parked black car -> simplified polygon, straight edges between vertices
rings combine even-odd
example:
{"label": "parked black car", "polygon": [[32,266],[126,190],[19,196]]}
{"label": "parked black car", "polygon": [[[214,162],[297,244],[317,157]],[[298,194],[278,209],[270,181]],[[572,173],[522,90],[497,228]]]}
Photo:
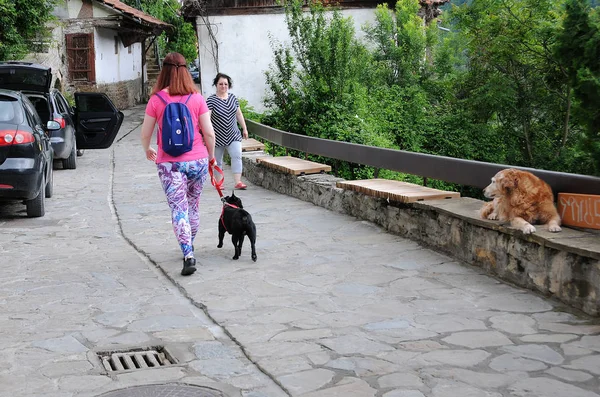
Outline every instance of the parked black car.
{"label": "parked black car", "polygon": [[28,217],[42,217],[45,212],[45,198],[51,197],[53,193],[53,152],[48,134],[61,128],[57,121],[50,121],[44,124],[37,113],[33,105],[26,96],[18,92],[0,89],[0,200],[24,200]]}
{"label": "parked black car", "polygon": [[[123,114],[119,112],[107,96],[100,93],[75,93],[76,109],[72,108],[58,89],[50,88],[52,79],[51,68],[30,62],[8,61],[0,63],[0,88],[21,91],[30,99],[44,123],[53,120],[59,123],[60,128],[51,132],[50,139],[54,153],[54,158],[62,160],[63,169],[76,169],[76,156],[83,154],[83,149],[92,148],[109,147],[117,133],[123,118]],[[113,137],[104,141],[107,135]]]}
{"label": "parked black car", "polygon": [[[103,149],[111,146],[125,117],[104,93],[74,93],[75,107],[71,107],[64,101],[64,109],[60,104],[64,98],[55,90],[50,90],[46,95],[36,88],[50,86],[46,82],[50,72],[49,68],[29,63],[15,62],[0,62],[0,196],[0,200],[24,200],[27,207],[27,215],[31,217],[43,216],[45,212],[45,198],[51,197],[53,192],[53,178],[52,167],[55,151],[61,151],[62,143],[71,142],[67,163],[74,149]],[[39,105],[45,99],[49,107],[59,103],[51,112],[46,113],[48,120],[42,119],[29,97],[38,103],[38,107],[43,113],[46,108]],[[51,140],[57,136],[65,138],[60,142]],[[13,86],[18,90],[8,90],[1,87]],[[73,134],[71,138],[66,134]]]}

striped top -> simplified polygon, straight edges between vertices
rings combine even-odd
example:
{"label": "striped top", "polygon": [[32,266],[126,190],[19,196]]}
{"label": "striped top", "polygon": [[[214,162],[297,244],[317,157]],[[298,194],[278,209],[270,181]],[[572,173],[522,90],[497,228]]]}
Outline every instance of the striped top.
{"label": "striped top", "polygon": [[237,124],[236,114],[239,107],[239,103],[237,99],[233,94],[229,93],[227,99],[221,99],[214,94],[208,97],[207,102],[208,107],[211,111],[211,120],[215,133],[216,142],[214,146],[219,147],[229,146],[233,141],[242,141],[242,136]]}

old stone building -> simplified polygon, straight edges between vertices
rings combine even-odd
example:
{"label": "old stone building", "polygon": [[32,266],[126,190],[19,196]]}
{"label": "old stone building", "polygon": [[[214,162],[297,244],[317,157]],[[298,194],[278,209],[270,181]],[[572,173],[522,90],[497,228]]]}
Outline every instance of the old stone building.
{"label": "old stone building", "polygon": [[105,92],[120,109],[126,108],[146,100],[147,63],[155,61],[147,58],[148,48],[152,45],[154,38],[170,27],[168,24],[125,4],[118,0],[68,0],[58,3],[53,13],[58,19],[49,27],[52,31],[52,41],[38,44],[37,52],[29,55],[28,60],[50,66],[53,71],[53,85],[61,89],[66,93],[77,91]]}

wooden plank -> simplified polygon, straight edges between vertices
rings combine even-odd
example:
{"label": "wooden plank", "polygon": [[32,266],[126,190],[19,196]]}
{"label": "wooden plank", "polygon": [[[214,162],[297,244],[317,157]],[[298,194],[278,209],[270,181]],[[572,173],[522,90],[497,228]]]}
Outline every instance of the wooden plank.
{"label": "wooden plank", "polygon": [[563,225],[594,229],[600,229],[600,195],[577,194],[571,193],[558,193],[558,211]]}
{"label": "wooden plank", "polygon": [[250,139],[243,139],[242,142],[242,152],[251,151],[265,150],[265,145],[261,142],[253,138],[248,138]]}
{"label": "wooden plank", "polygon": [[400,181],[381,179],[370,179],[368,180],[346,181],[340,181],[336,183],[336,187],[363,193],[376,197],[407,203],[426,200],[458,198],[461,196],[459,192],[444,191],[414,184]]}
{"label": "wooden plank", "polygon": [[328,165],[318,163],[289,156],[282,156],[278,157],[260,157],[256,159],[258,163],[264,164],[265,166],[287,173],[295,175],[312,174],[331,171],[331,167]]}

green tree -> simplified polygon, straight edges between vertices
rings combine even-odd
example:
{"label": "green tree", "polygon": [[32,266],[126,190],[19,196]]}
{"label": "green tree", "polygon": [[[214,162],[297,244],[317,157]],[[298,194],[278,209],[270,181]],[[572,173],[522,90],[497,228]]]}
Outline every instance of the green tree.
{"label": "green tree", "polygon": [[[461,158],[578,173],[600,173],[600,88],[598,59],[600,52],[600,14],[590,9],[584,0],[567,0],[570,5],[565,10],[564,1],[544,0],[489,0],[467,1],[441,16],[451,29],[440,31],[434,25],[427,28],[417,14],[418,0],[398,0],[394,11],[382,6],[377,7],[374,25],[365,27],[367,46],[356,41],[351,21],[314,3],[309,12],[304,11],[299,0],[287,4],[286,15],[292,44],[287,46],[274,43],[274,63],[266,75],[270,91],[267,101],[268,112],[262,121],[285,130],[319,137]],[[375,174],[373,169],[337,162],[334,167],[343,178],[366,177]],[[385,171],[385,177],[408,180],[415,178]],[[435,181],[436,186],[448,188],[441,182]]]}
{"label": "green tree", "polygon": [[274,63],[265,76],[272,93],[267,97],[266,104],[278,117],[283,127],[295,132],[337,139],[337,135],[344,134],[341,130],[333,129],[312,130],[317,127],[316,118],[332,121],[341,117],[348,124],[347,115],[356,115],[356,107],[353,95],[360,85],[359,81],[368,62],[365,58],[366,50],[354,40],[354,28],[351,19],[343,17],[338,10],[331,11],[330,19],[326,15],[326,9],[319,3],[312,3],[309,12],[303,12],[301,0],[293,0],[286,4],[286,21],[292,44],[287,47],[273,41],[274,53]]}
{"label": "green tree", "polygon": [[434,105],[440,101],[439,96],[444,96],[442,87],[432,80],[438,79],[437,70],[443,68],[440,64],[441,58],[438,53],[438,38],[436,25],[425,26],[423,19],[417,15],[420,7],[418,0],[399,0],[392,11],[385,4],[376,7],[374,24],[363,27],[367,40],[372,44],[373,52],[372,56],[376,66],[369,79],[369,89],[368,106],[372,109],[378,109],[378,112],[367,112],[366,116],[378,134],[389,134],[399,149],[414,151],[424,151],[426,132],[434,122],[436,109]]}
{"label": "green tree", "polygon": [[463,86],[465,90],[463,103],[469,108],[474,121],[491,123],[507,142],[507,153],[506,160],[512,164],[540,167],[560,168],[564,163],[573,132],[571,128],[571,92],[563,65],[554,54],[556,43],[556,32],[562,20],[560,4],[553,0],[478,0],[469,5],[452,8],[457,28],[467,41],[469,63],[467,76]]}
{"label": "green tree", "polygon": [[[392,146],[387,134],[379,134],[373,128],[367,117],[373,110],[368,108],[367,84],[373,65],[367,49],[355,39],[354,24],[350,18],[344,18],[336,8],[325,7],[320,3],[311,3],[308,11],[304,11],[302,0],[293,0],[285,4],[286,20],[291,44],[283,45],[273,40],[274,62],[266,73],[266,79],[270,92],[264,102],[270,112],[263,118],[263,122],[291,132],[324,138],[380,146]],[[367,176],[372,170],[353,164],[334,161],[332,165],[338,174],[350,179]]]}
{"label": "green tree", "polygon": [[577,117],[585,129],[585,135],[583,140],[582,150],[588,154],[587,160],[594,169],[596,174],[600,173],[600,36],[600,14],[596,11],[591,11],[590,7],[585,0],[568,0],[566,4],[566,16],[562,25],[562,29],[558,37],[558,44],[556,50],[558,56],[566,66],[570,86],[573,87],[574,95],[577,100],[575,111]]}
{"label": "green tree", "polygon": [[[158,40],[162,58],[168,52],[179,52],[190,62],[194,60],[198,57],[197,36],[192,23],[185,22],[180,12],[181,8],[180,2],[176,0],[140,0],[141,10],[169,24],[173,25],[173,29],[162,33]],[[139,0],[125,0],[123,1],[134,8]]]}
{"label": "green tree", "polygon": [[21,59],[31,51],[32,47],[32,40],[49,33],[44,25],[53,18],[51,13],[57,0],[0,0],[0,46],[0,60]]}
{"label": "green tree", "polygon": [[389,9],[387,4],[379,5],[375,11],[375,24],[364,28],[367,36],[375,45],[374,59],[382,66],[385,82],[389,85],[409,86],[419,82],[424,66],[427,41],[427,32],[423,25],[423,20],[416,15],[420,8],[418,0],[398,0],[396,4],[395,12]]}

